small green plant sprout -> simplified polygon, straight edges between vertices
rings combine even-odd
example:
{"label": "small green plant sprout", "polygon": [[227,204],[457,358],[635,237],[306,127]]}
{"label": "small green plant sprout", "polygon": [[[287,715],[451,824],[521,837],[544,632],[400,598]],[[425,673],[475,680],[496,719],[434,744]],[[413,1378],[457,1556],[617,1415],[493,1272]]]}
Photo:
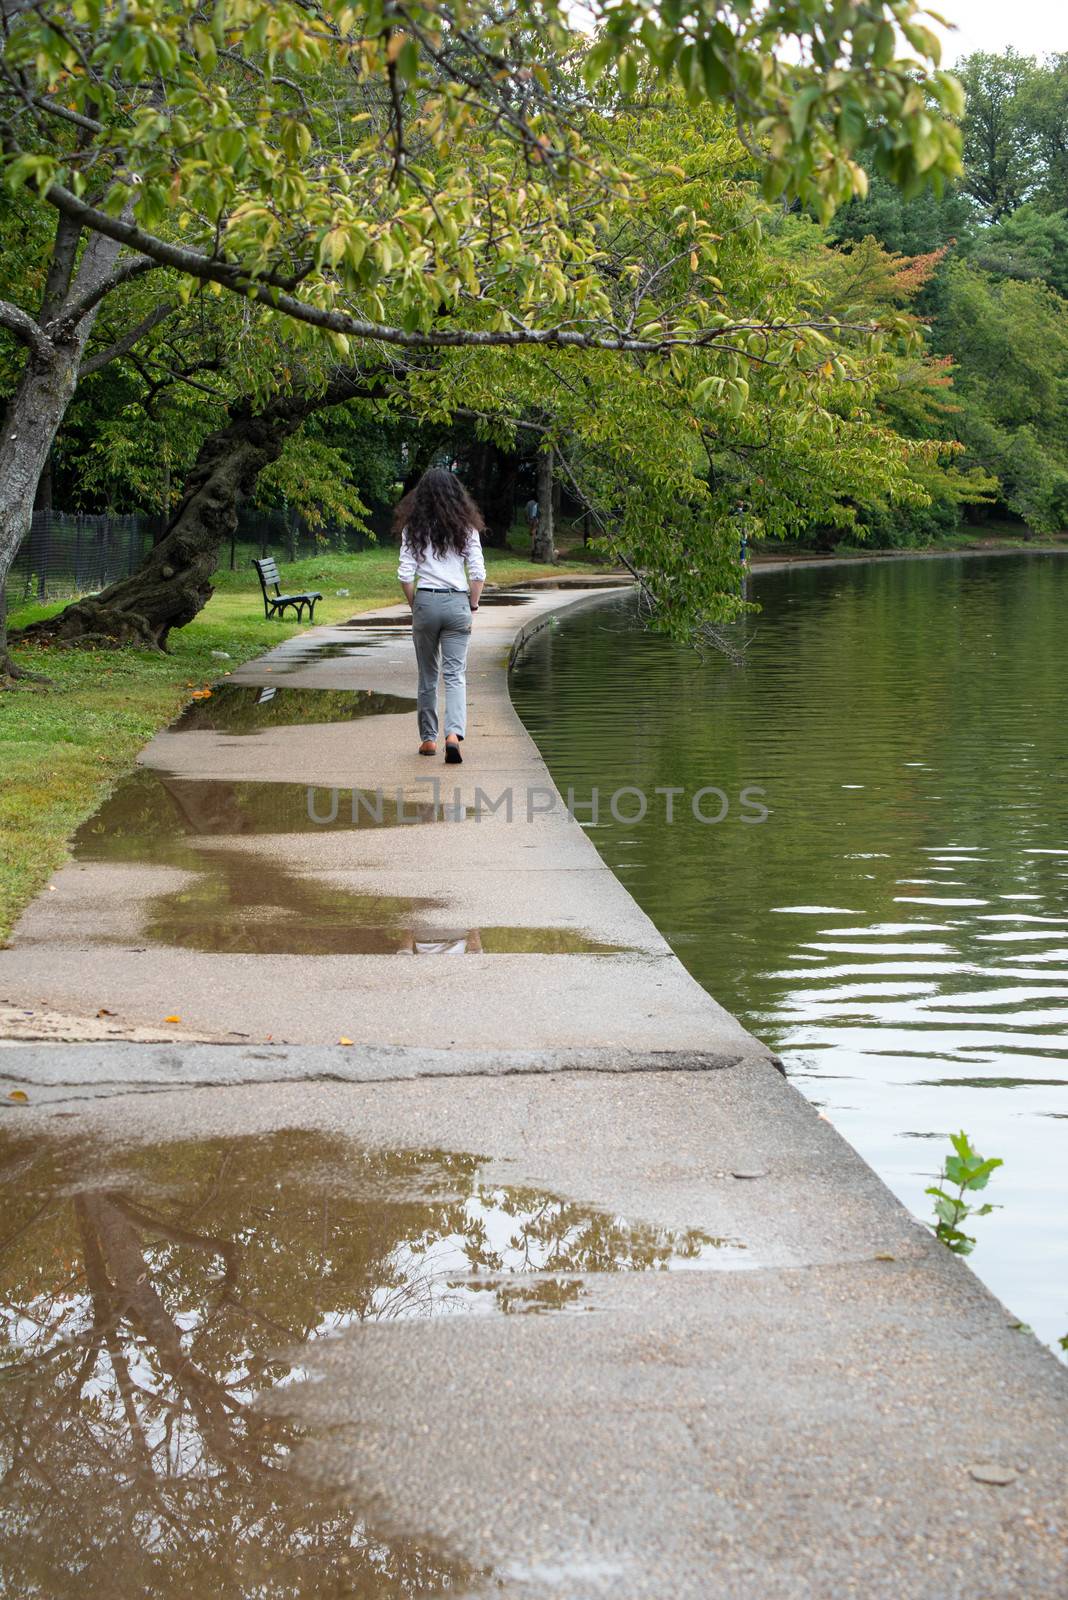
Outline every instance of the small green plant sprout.
{"label": "small green plant sprout", "polygon": [[976,1240],[963,1231],[961,1225],[966,1219],[988,1215],[994,1208],[991,1204],[973,1205],[967,1197],[985,1188],[993,1171],[1004,1163],[1000,1158],[984,1158],[973,1148],[967,1135],[963,1131],[950,1137],[955,1154],[946,1157],[937,1182],[924,1191],[933,1198],[936,1219],[932,1227],[937,1237],[954,1253],[967,1256],[974,1248]]}

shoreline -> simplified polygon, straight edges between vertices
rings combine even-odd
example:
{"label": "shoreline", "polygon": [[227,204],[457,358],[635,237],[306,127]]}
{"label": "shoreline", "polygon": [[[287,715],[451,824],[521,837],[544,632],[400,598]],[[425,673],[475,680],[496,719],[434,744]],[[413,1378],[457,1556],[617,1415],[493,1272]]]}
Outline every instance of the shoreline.
{"label": "shoreline", "polygon": [[914,549],[910,548],[845,554],[799,552],[791,557],[762,552],[751,558],[748,564],[751,572],[778,571],[810,566],[820,567],[883,564],[913,560],[971,559],[984,557],[1033,556],[1068,554],[1068,538],[1061,544],[1018,545],[1008,546],[997,543],[990,545],[971,545],[949,549],[932,548]]}

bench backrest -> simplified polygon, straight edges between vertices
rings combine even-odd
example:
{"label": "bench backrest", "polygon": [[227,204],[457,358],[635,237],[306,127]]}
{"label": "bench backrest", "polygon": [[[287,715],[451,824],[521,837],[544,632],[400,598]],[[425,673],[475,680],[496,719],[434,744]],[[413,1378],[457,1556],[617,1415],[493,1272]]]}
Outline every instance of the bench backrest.
{"label": "bench backrest", "polygon": [[260,559],[254,558],[252,562],[258,573],[265,594],[269,585],[273,585],[276,595],[279,591],[280,583],[280,576],[276,561],[271,557]]}

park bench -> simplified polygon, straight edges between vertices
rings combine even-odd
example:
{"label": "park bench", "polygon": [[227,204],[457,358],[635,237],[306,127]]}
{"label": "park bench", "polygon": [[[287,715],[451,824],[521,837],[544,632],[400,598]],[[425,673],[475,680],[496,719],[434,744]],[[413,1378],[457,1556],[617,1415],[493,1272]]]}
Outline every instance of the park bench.
{"label": "park bench", "polygon": [[[282,620],[286,607],[295,607],[297,620],[302,620],[304,609],[308,607],[308,621],[314,622],[315,603],[322,598],[321,592],[310,592],[298,594],[284,595],[280,592],[280,575],[276,561],[271,556],[260,559],[253,559],[252,563],[256,569],[260,580],[264,603],[266,620],[276,617]],[[270,592],[272,585],[274,592]]]}

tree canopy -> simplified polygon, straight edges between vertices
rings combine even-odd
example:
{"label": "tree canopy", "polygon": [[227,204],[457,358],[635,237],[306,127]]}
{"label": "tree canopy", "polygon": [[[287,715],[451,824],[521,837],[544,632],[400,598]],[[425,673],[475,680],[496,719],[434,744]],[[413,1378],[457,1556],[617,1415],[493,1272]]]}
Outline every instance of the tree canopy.
{"label": "tree canopy", "polygon": [[737,513],[743,507],[749,534],[922,539],[956,523],[964,506],[995,502],[1036,531],[1063,524],[1067,467],[1061,397],[1068,273],[1067,56],[972,55],[960,68],[968,105],[912,0],[654,6],[637,0],[573,10],[561,5],[408,4],[176,0],[3,0],[0,382],[10,399],[0,450],[0,583],[26,530],[46,461],[68,499],[159,510],[170,524],[154,577],[67,619],[66,628],[161,644],[205,602],[220,544],[243,494],[297,506],[312,523],[360,524],[416,462],[443,448],[484,469],[494,525],[506,525],[519,462],[543,453],[607,550],[640,572],[661,623],[681,635],[737,610]]}

